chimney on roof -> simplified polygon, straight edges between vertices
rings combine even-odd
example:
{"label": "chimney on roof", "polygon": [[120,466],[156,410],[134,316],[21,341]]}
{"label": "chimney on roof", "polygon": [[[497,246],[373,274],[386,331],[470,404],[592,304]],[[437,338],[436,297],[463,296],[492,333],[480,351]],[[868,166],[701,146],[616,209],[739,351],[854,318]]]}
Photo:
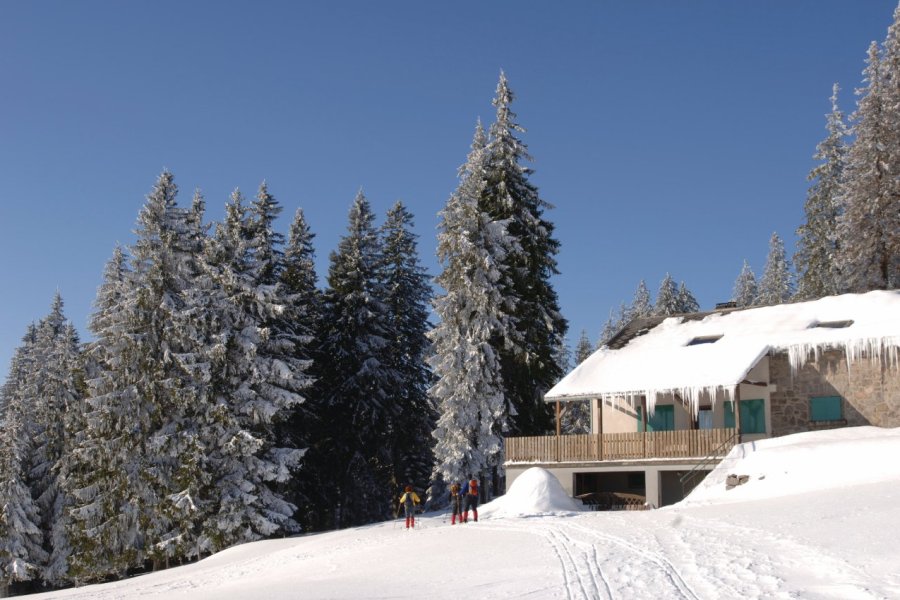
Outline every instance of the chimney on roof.
{"label": "chimney on roof", "polygon": [[731,301],[716,303],[715,308],[717,310],[726,309],[737,308],[737,305],[735,301],[731,300]]}

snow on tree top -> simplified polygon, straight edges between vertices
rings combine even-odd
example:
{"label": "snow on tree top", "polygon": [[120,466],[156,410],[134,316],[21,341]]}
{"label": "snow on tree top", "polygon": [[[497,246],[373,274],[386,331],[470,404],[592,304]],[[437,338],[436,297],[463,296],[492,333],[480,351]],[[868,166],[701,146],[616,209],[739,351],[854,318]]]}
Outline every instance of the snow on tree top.
{"label": "snow on tree top", "polygon": [[700,393],[708,393],[714,400],[719,390],[729,396],[761,358],[771,351],[787,352],[792,369],[797,369],[825,349],[840,348],[846,351],[848,363],[852,363],[865,355],[897,367],[900,344],[900,291],[873,291],[868,293],[832,296],[813,301],[711,313],[700,319],[689,319],[684,316],[671,316],[617,350],[603,346],[546,393],[545,401],[646,396],[648,404],[652,407],[658,394],[678,393],[695,408]]}

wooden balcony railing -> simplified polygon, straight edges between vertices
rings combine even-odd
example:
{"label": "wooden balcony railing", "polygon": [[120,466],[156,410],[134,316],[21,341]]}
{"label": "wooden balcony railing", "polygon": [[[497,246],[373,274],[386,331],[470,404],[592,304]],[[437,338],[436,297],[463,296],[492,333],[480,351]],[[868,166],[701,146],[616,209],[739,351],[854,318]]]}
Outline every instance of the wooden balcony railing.
{"label": "wooden balcony railing", "polygon": [[728,452],[734,443],[726,444],[729,440],[736,440],[734,428],[721,429],[664,431],[642,433],[624,433],[523,437],[512,437],[505,440],[505,462],[574,462],[663,458],[700,458],[708,456],[717,449],[723,454]]}

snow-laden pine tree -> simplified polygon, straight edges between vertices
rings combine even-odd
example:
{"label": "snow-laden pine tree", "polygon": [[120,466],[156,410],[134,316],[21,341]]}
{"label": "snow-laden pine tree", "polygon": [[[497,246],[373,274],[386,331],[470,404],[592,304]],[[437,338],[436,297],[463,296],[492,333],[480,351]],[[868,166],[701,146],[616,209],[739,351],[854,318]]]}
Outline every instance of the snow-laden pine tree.
{"label": "snow-laden pine tree", "polygon": [[528,179],[534,170],[522,163],[531,160],[526,145],[515,136],[524,130],[516,121],[510,107],[514,99],[505,74],[501,72],[493,104],[496,108],[496,120],[491,126],[485,153],[487,161],[484,168],[486,183],[478,205],[492,220],[506,223],[508,234],[516,243],[503,260],[502,280],[498,283],[504,298],[504,305],[512,306],[507,325],[511,328],[507,335],[494,338],[494,347],[501,357],[505,396],[514,433],[528,435],[542,435],[554,429],[553,411],[542,396],[564,372],[554,358],[565,337],[568,324],[560,313],[557,295],[549,279],[558,272],[556,257],[560,243],[553,237],[554,225],[545,218],[545,212],[553,206],[541,198],[536,187]]}
{"label": "snow-laden pine tree", "polygon": [[678,313],[694,313],[699,311],[700,309],[699,303],[694,295],[686,286],[685,282],[683,280],[680,284],[678,292]]}
{"label": "snow-laden pine tree", "polygon": [[139,405],[133,385],[124,385],[124,367],[135,365],[137,347],[129,326],[132,310],[129,300],[133,286],[128,257],[123,248],[117,247],[105,268],[88,326],[95,339],[85,348],[85,373],[88,389],[85,411],[86,427],[68,455],[69,473],[65,486],[73,502],[66,533],[72,550],[68,562],[67,578],[76,585],[125,574],[128,569],[139,565],[142,560],[139,545],[138,503],[132,500],[144,489],[137,487],[142,461],[141,447],[144,442],[133,418]]}
{"label": "snow-laden pine tree", "polygon": [[66,414],[68,410],[78,410],[81,394],[75,381],[80,355],[77,339],[69,339],[70,330],[64,314],[62,296],[57,292],[48,315],[39,323],[33,350],[34,359],[27,389],[30,403],[32,447],[31,464],[28,481],[32,494],[42,514],[41,530],[44,536],[44,548],[49,554],[54,553],[54,570],[48,577],[46,570],[42,578],[60,583],[65,571],[65,560],[68,545],[61,520],[66,517],[63,508],[66,503],[65,493],[59,479],[61,462],[65,455],[66,439]]}
{"label": "snow-laden pine tree", "polygon": [[502,435],[508,428],[508,416],[499,356],[494,345],[508,330],[509,298],[504,298],[498,285],[504,274],[506,253],[517,244],[507,234],[504,221],[494,220],[478,206],[485,187],[485,135],[480,123],[476,127],[471,151],[465,164],[459,170],[460,183],[440,214],[437,254],[443,269],[435,280],[445,292],[432,300],[439,322],[429,334],[434,351],[429,360],[437,381],[428,391],[436,404],[438,419],[433,435],[436,441],[433,497],[442,496],[442,485],[491,472],[502,465]]}
{"label": "snow-laden pine tree", "polygon": [[668,316],[680,313],[679,291],[676,283],[670,274],[667,272],[659,287],[655,304],[653,314],[657,316]]}
{"label": "snow-laden pine tree", "polygon": [[762,306],[782,304],[790,301],[793,294],[793,286],[790,263],[786,255],[784,244],[777,232],[773,232],[769,245],[769,251],[763,274],[759,282],[757,295],[754,305]]}
{"label": "snow-laden pine tree", "polygon": [[14,353],[7,378],[0,391],[0,477],[0,592],[4,592],[15,583],[40,579],[48,556],[43,547],[44,537],[41,528],[42,517],[40,509],[32,497],[27,478],[31,465],[32,447],[31,398],[28,394],[29,381],[34,369],[34,348],[37,336],[36,329],[32,324],[23,340],[23,344]]}
{"label": "snow-laden pine tree", "polygon": [[642,279],[639,283],[628,311],[628,320],[650,316],[654,311],[653,305],[651,301],[651,297],[645,281]]}
{"label": "snow-laden pine tree", "polygon": [[756,302],[758,291],[756,276],[746,260],[744,260],[741,272],[735,281],[733,288],[732,297],[737,307],[746,307],[753,306]]}
{"label": "snow-laden pine tree", "polygon": [[297,531],[293,515],[296,507],[284,498],[282,487],[298,466],[304,450],[276,445],[276,424],[289,416],[291,410],[303,401],[302,391],[308,384],[304,361],[297,356],[297,347],[305,341],[283,317],[290,300],[279,280],[281,271],[280,237],[272,228],[280,207],[263,183],[249,210],[239,190],[235,190],[226,206],[225,218],[206,243],[204,267],[208,277],[207,310],[217,321],[207,328],[210,360],[209,401],[213,407],[198,435],[210,480],[210,508],[202,526],[199,549],[215,551],[231,545]]}
{"label": "snow-laden pine tree", "polygon": [[[71,561],[74,577],[84,580],[120,575],[150,559],[157,567],[172,558],[181,558],[193,544],[185,513],[193,513],[203,471],[196,429],[197,413],[204,411],[204,374],[209,371],[201,352],[200,323],[211,315],[200,314],[190,302],[188,293],[198,281],[198,230],[196,209],[179,209],[176,203],[177,187],[170,172],[162,172],[139,215],[130,271],[114,260],[108,267],[98,298],[98,311],[92,318],[91,329],[98,341],[89,348],[89,429],[83,444],[101,458],[99,467],[80,478],[72,512],[75,523]],[[78,451],[90,460],[83,448]]]}
{"label": "snow-laden pine tree", "polygon": [[32,443],[31,468],[27,476],[28,484],[42,514],[41,528],[44,538],[43,546],[51,560],[44,567],[42,577],[45,581],[57,584],[65,582],[69,546],[66,530],[69,501],[65,487],[66,470],[64,464],[72,443],[71,436],[80,433],[79,413],[83,410],[81,404],[83,392],[80,374],[81,353],[77,334],[64,316],[62,296],[57,292],[48,315],[38,324],[33,351],[32,370],[28,377],[25,394],[30,398],[29,407]]}
{"label": "snow-laden pine tree", "polygon": [[832,111],[826,116],[826,127],[828,134],[824,140],[817,145],[814,159],[821,161],[809,174],[808,179],[811,183],[804,206],[806,222],[797,229],[798,240],[794,263],[798,276],[796,300],[801,301],[811,300],[840,293],[840,276],[835,263],[838,255],[837,242],[837,225],[840,212],[840,192],[847,151],[846,139],[848,134],[843,113],[838,106],[838,95],[839,87],[835,82],[831,99]]}
{"label": "snow-laden pine tree", "polygon": [[324,426],[316,443],[327,450],[326,463],[332,479],[328,482],[329,506],[335,509],[335,527],[346,527],[380,520],[391,514],[393,491],[390,480],[392,456],[388,445],[398,412],[394,397],[398,378],[389,360],[390,315],[385,299],[382,247],[368,200],[360,190],[353,203],[349,215],[348,231],[331,254],[325,297],[319,390]]}
{"label": "snow-laden pine tree", "polygon": [[305,531],[326,529],[332,526],[334,522],[325,520],[320,509],[328,503],[322,491],[329,476],[319,462],[319,449],[309,444],[323,425],[319,417],[317,387],[315,382],[318,378],[318,342],[322,324],[322,292],[318,289],[315,262],[314,236],[302,210],[298,208],[291,223],[280,278],[286,294],[291,299],[284,316],[293,322],[301,342],[296,348],[296,357],[302,361],[307,375],[313,383],[304,390],[305,402],[293,407],[289,416],[282,425],[278,438],[282,447],[310,447],[304,456],[302,468],[285,485],[289,500],[298,507],[296,515],[301,526]]}
{"label": "snow-laden pine tree", "polygon": [[881,55],[876,41],[871,43],[864,72],[866,87],[856,93],[861,95],[856,112],[852,117],[854,140],[847,155],[841,194],[842,213],[838,220],[838,249],[842,288],[854,292],[863,292],[875,289],[890,289],[898,286],[898,266],[900,262],[900,149],[896,148],[900,140],[900,111],[898,85],[900,78],[899,6]]}
{"label": "snow-laden pine tree", "polygon": [[430,351],[428,313],[428,304],[432,294],[427,274],[420,263],[417,248],[417,236],[412,232],[413,216],[400,201],[388,211],[382,230],[385,285],[385,302],[390,317],[388,355],[392,368],[397,375],[397,385],[394,392],[394,401],[399,407],[391,442],[394,473],[392,479],[398,487],[408,484],[421,491],[427,488],[434,462],[432,433],[436,418],[435,411],[427,392],[432,382],[431,373],[425,361]]}
{"label": "snow-laden pine tree", "polygon": [[614,313],[613,309],[610,309],[608,317],[599,335],[597,346],[598,349],[604,346],[616,335],[623,325],[620,316],[625,309],[623,303],[619,314]]}
{"label": "snow-laden pine tree", "polygon": [[[586,400],[581,400],[562,403],[560,415],[562,433],[570,435],[590,433],[591,424],[590,420],[591,414],[590,403]],[[586,330],[582,330],[574,352],[574,366],[579,365],[593,353],[594,348],[589,339]]]}
{"label": "snow-laden pine tree", "polygon": [[67,322],[57,340],[51,359],[57,370],[59,390],[65,394],[65,405],[62,414],[63,443],[60,456],[52,468],[57,487],[55,502],[50,509],[52,515],[46,535],[50,555],[43,579],[51,585],[62,585],[69,582],[69,560],[72,550],[69,535],[72,520],[71,509],[74,504],[74,499],[70,492],[69,480],[80,464],[72,460],[74,450],[86,435],[87,423],[85,418],[86,408],[84,398],[86,394],[84,379],[84,358],[79,336],[72,322]]}

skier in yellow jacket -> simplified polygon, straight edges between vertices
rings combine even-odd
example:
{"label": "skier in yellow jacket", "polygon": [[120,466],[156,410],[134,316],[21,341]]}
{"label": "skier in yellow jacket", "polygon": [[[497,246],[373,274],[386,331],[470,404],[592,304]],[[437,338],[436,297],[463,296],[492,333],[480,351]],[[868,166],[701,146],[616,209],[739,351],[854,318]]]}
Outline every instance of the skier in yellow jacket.
{"label": "skier in yellow jacket", "polygon": [[404,492],[400,498],[400,503],[404,508],[406,519],[406,528],[408,529],[415,526],[415,512],[416,508],[420,503],[420,498],[413,490],[411,486],[406,486]]}

